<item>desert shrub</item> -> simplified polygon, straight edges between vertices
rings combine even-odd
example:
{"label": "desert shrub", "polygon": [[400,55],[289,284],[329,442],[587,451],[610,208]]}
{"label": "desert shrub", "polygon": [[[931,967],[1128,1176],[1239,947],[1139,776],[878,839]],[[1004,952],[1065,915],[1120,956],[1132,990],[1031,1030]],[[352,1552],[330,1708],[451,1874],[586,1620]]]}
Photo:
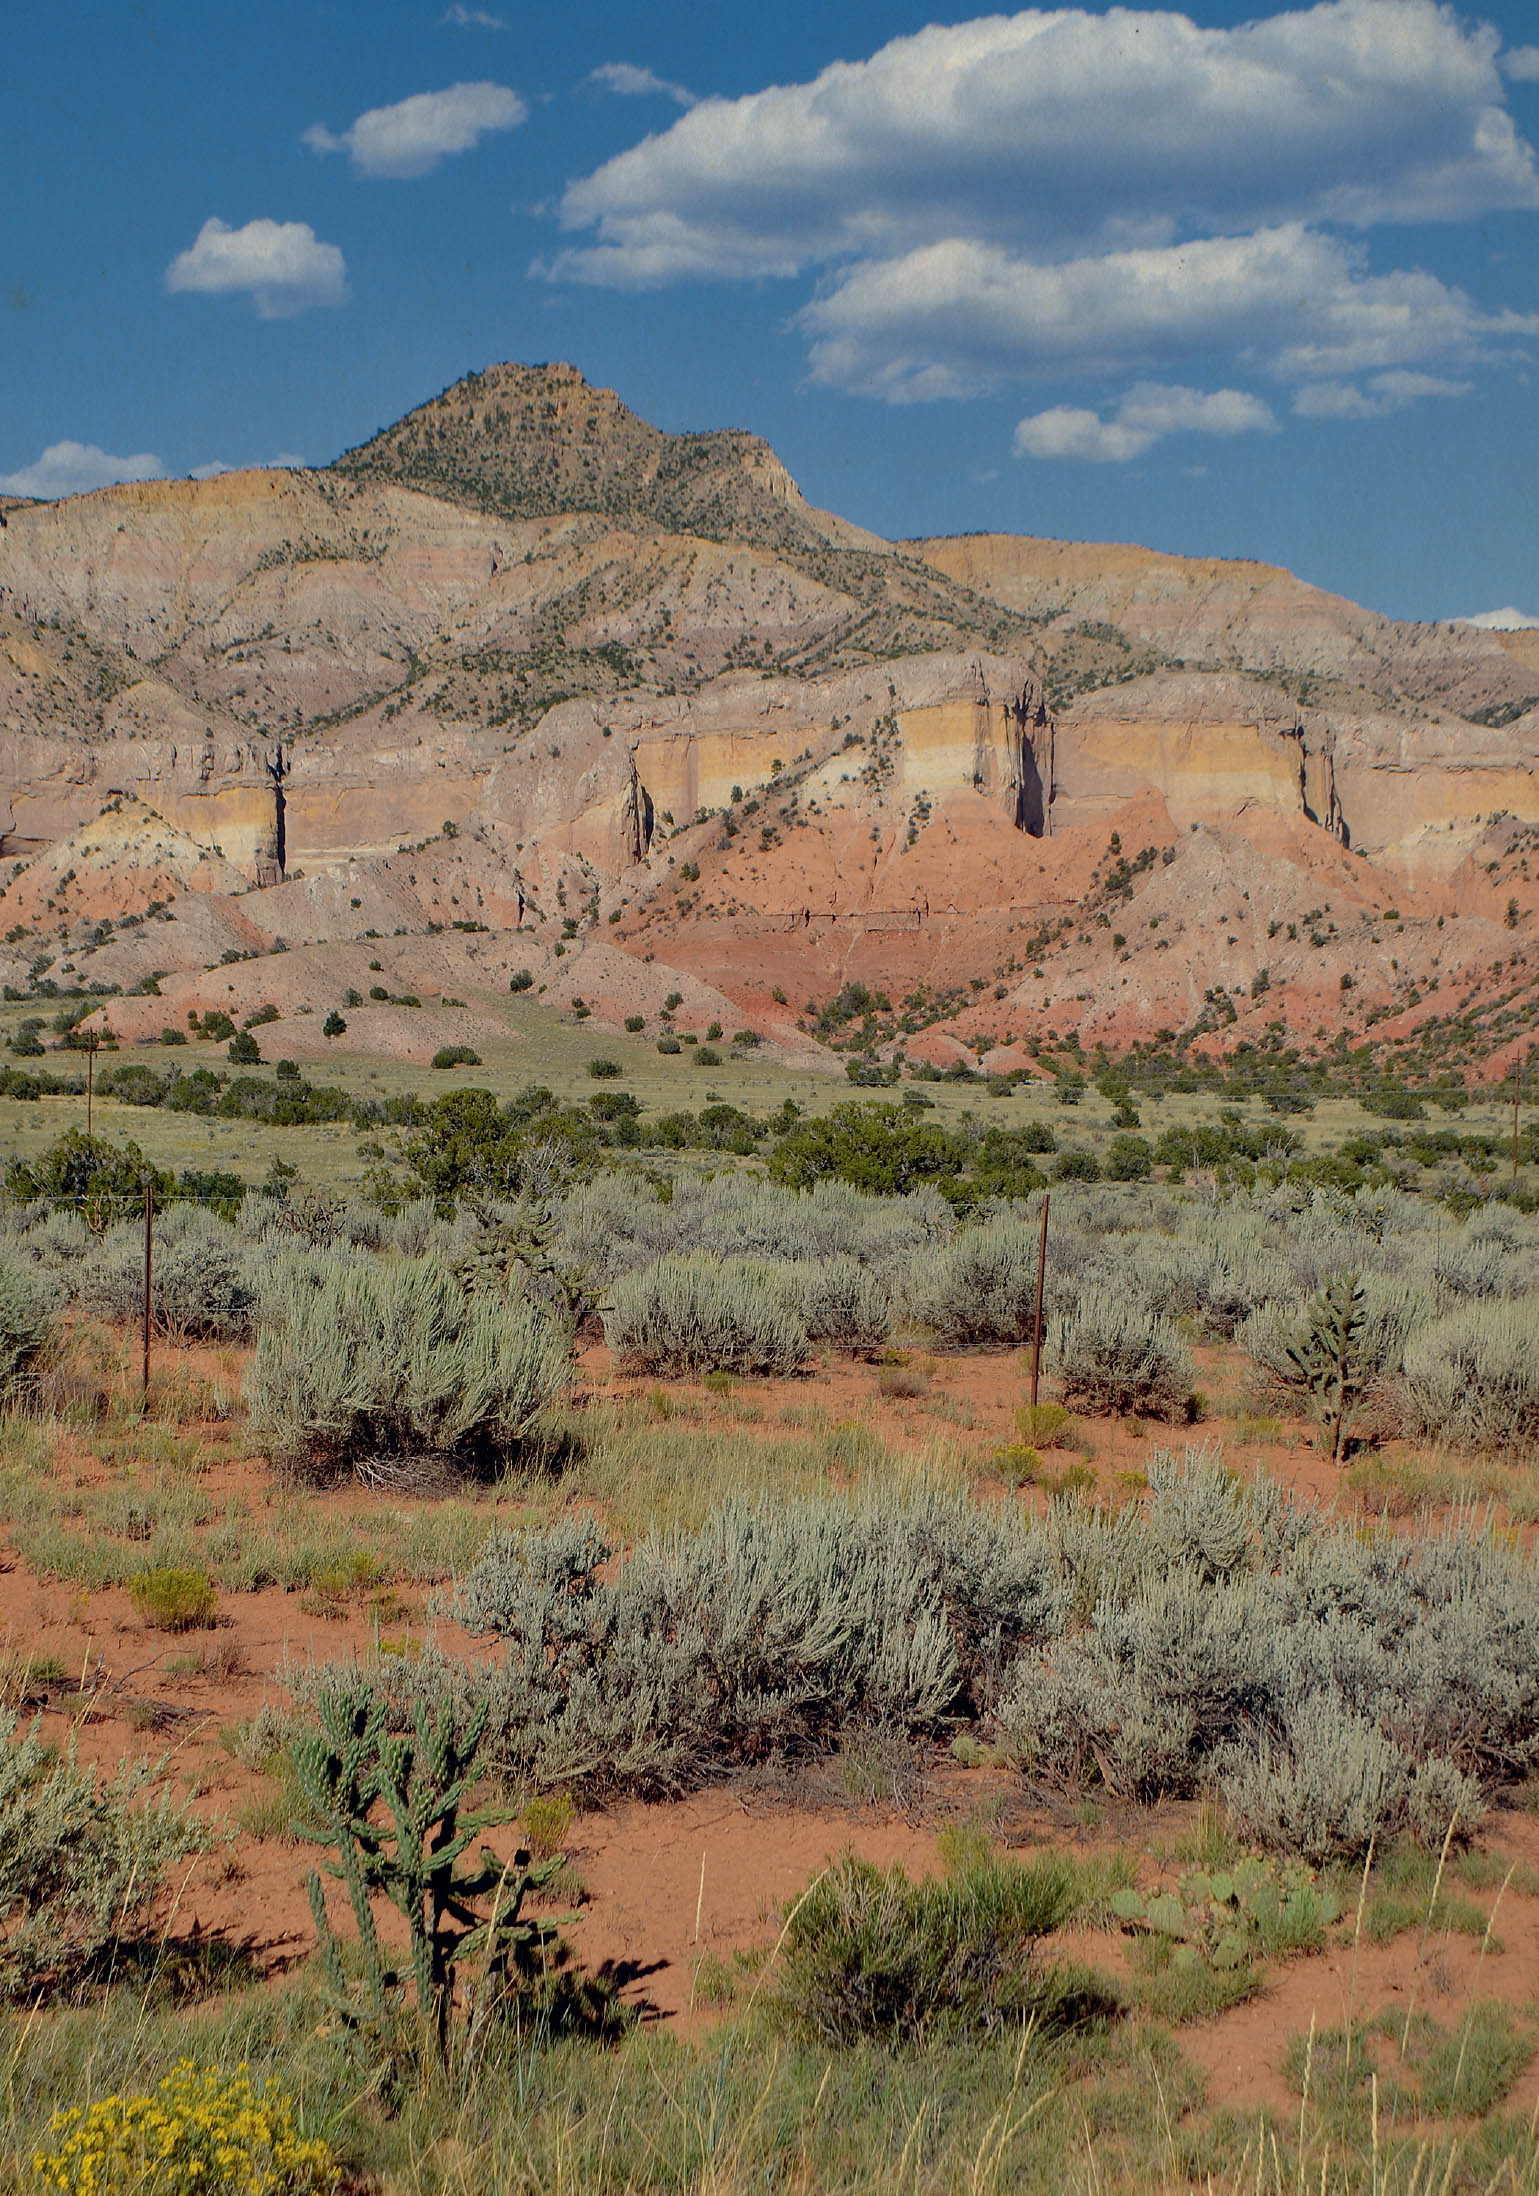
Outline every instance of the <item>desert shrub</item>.
{"label": "desert shrub", "polygon": [[569,1792],[535,1796],[526,1803],[522,1812],[522,1827],[529,1850],[536,1859],[549,1859],[561,1854],[568,1842],[577,1814],[576,1806]]}
{"label": "desert shrub", "polygon": [[1403,1383],[1408,1416],[1415,1429],[1461,1445],[1496,1446],[1539,1441],[1539,1297],[1509,1301],[1476,1301],[1421,1329],[1405,1346]]}
{"label": "desert shrub", "polygon": [[1014,1421],[1021,1440],[1028,1444],[1053,1445],[1072,1428],[1072,1415],[1064,1405],[1051,1402],[1020,1405],[1014,1413]]}
{"label": "desert shrub", "polygon": [[824,1263],[787,1267],[796,1289],[801,1314],[809,1340],[831,1342],[837,1347],[854,1353],[879,1348],[890,1336],[892,1320],[889,1293],[880,1280],[854,1257],[840,1255]]}
{"label": "desert shrub", "polygon": [[906,1301],[911,1314],[949,1348],[1017,1345],[1032,1334],[1039,1246],[1038,1227],[1010,1212],[982,1225],[962,1230],[949,1244],[916,1259],[906,1282]]}
{"label": "desert shrub", "polygon": [[835,1178],[798,1193],[746,1175],[718,1174],[707,1179],[680,1177],[666,1201],[635,1180],[602,1175],[574,1189],[564,1202],[562,1243],[566,1256],[611,1278],[671,1254],[702,1253],[814,1264],[849,1255],[883,1276],[895,1275],[914,1255],[949,1238],[956,1226],[950,1208],[933,1190],[923,1189],[903,1198],[864,1194]]}
{"label": "desert shrub", "polygon": [[434,1054],[430,1063],[433,1069],[445,1070],[460,1066],[478,1066],[482,1064],[480,1055],[468,1045],[457,1044],[440,1047]]}
{"label": "desert shrub", "polygon": [[1430,1757],[1414,1770],[1403,1749],[1374,1722],[1354,1713],[1336,1692],[1321,1690],[1304,1697],[1290,1712],[1280,1739],[1227,1749],[1220,1766],[1220,1781],[1226,1806],[1240,1834],[1296,1852],[1316,1864],[1362,1855],[1371,1841],[1407,1828],[1424,1844],[1436,1850],[1454,1823],[1467,1834],[1485,1813],[1480,1787],[1443,1757]]}
{"label": "desert shrub", "polygon": [[568,1378],[568,1356],[554,1325],[537,1307],[473,1293],[434,1257],[347,1261],[321,1256],[281,1263],[264,1298],[256,1351],[245,1381],[253,1434],[279,1464],[315,1471],[360,1470],[423,1459],[474,1466],[506,1457],[522,1440],[539,1411],[559,1393]]}
{"label": "desert shrub", "polygon": [[74,1210],[37,1203],[15,1214],[0,1214],[0,1218],[11,1221],[4,1238],[6,1254],[30,1268],[39,1268],[59,1295],[74,1295],[82,1263],[94,1240],[83,1220]]}
{"label": "desert shrub", "polygon": [[1110,1993],[1078,1987],[1037,1952],[1040,1939],[1062,1926],[1075,1907],[1077,1886],[1071,1865],[1056,1856],[1030,1863],[981,1855],[951,1873],[913,1883],[898,1863],[884,1870],[847,1852],[792,1907],[785,1931],[775,2002],[782,2017],[834,2049],[869,2040],[916,2042],[938,2033],[981,2033],[1031,2023],[1048,2033],[1116,2009]]}
{"label": "desert shrub", "polygon": [[137,1574],[129,1582],[130,1601],[143,1620],[157,1629],[178,1632],[212,1623],[217,1599],[211,1579],[202,1570],[183,1568],[157,1568]]}
{"label": "desert shrub", "polygon": [[24,1264],[15,1254],[0,1254],[0,1407],[22,1401],[33,1384],[54,1332],[58,1294],[43,1271]]}
{"label": "desert shrub", "polygon": [[1164,1419],[1183,1415],[1192,1391],[1193,1364],[1172,1323],[1107,1286],[1087,1289],[1052,1331],[1052,1359],[1062,1386],[1063,1400],[1070,1406],[1110,1413],[1136,1412]]}
{"label": "desert shrub", "polygon": [[1006,1653],[1057,1633],[1064,1608],[1051,1550],[1018,1516],[997,1517],[934,1493],[909,1504],[802,1499],[773,1507],[727,1504],[696,1534],[645,1539],[620,1559],[591,1517],[568,1516],[550,1529],[495,1534],[465,1578],[454,1613],[470,1631],[497,1635],[506,1645],[501,1665],[469,1664],[425,1653],[410,1666],[391,1664],[387,1681],[413,1699],[420,1690],[467,1692],[489,1704],[488,1751],[499,1771],[523,1789],[681,1790],[722,1767],[832,1744],[843,1731],[878,1726],[896,1733],[936,1733],[954,1713],[979,1714],[993,1702]]}
{"label": "desert shrub", "polygon": [[1285,1300],[1294,1293],[1293,1275],[1285,1259],[1271,1243],[1263,1241],[1261,1227],[1247,1224],[1249,1216],[1225,1211],[1199,1232],[1156,1244],[1139,1261],[1138,1282],[1147,1300],[1171,1318],[1195,1320],[1205,1332],[1228,1339],[1248,1316],[1272,1299]]}
{"label": "desert shrub", "polygon": [[1320,1856],[1362,1850],[1357,1840],[1406,1828],[1436,1844],[1455,1809],[1465,1824],[1478,1819],[1482,1790],[1520,1782],[1539,1758],[1539,1576],[1532,1558],[1483,1534],[1450,1531],[1440,1539],[1364,1538],[1292,1502],[1264,1480],[1241,1486],[1210,1455],[1188,1453],[1183,1467],[1155,1458],[1148,1509],[1114,1516],[1055,1504],[1048,1526],[1075,1623],[1045,1650],[1023,1655],[1004,1684],[998,1716],[1008,1744],[1029,1771],[1069,1783],[1099,1780],[1117,1793],[1147,1799],[1219,1786],[1252,1837]]}
{"label": "desert shrub", "polygon": [[[178,1340],[243,1341],[253,1332],[257,1294],[253,1269],[234,1230],[210,1214],[173,1207],[159,1228],[152,1261],[151,1318],[155,1331]],[[81,1267],[77,1285],[79,1304],[97,1317],[125,1325],[143,1319],[143,1231],[131,1226],[115,1228]]]}
{"label": "desert shrub", "polygon": [[604,1320],[606,1338],[624,1369],[680,1376],[715,1370],[748,1374],[793,1372],[805,1358],[808,1338],[805,1323],[773,1270],[751,1260],[702,1257],[666,1257],[616,1281]]}
{"label": "desert shrub", "polygon": [[302,2138],[296,2127],[292,2103],[280,2083],[270,2078],[258,2092],[244,2065],[231,2074],[184,2059],[148,2094],[111,2095],[85,2107],[55,2111],[35,2165],[42,2185],[59,2196],[99,2196],[103,2191],[134,2190],[149,2196],[194,2188],[205,2196],[332,2196],[339,2175],[326,2142]]}
{"label": "desert shrub", "polygon": [[158,1899],[165,1869],[210,1844],[210,1830],[165,1791],[154,1792],[156,1770],[144,1762],[125,1766],[111,1779],[77,1761],[73,1734],[62,1752],[44,1740],[37,1722],[19,1736],[14,1715],[0,1715],[0,1994],[22,1999],[90,1977],[114,1941],[131,1938],[147,1921]]}

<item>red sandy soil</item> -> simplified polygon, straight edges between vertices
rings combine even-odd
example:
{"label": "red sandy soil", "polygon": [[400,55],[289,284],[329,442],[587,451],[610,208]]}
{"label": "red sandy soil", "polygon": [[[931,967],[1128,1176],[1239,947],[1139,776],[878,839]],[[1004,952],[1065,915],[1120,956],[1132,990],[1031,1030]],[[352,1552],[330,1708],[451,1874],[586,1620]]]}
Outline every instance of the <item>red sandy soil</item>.
{"label": "red sandy soil", "polygon": [[[616,1963],[646,2016],[690,2032],[722,2017],[693,2004],[700,1959],[773,1944],[788,1901],[842,1848],[922,1873],[937,1866],[936,1834],[949,1822],[984,1821],[1009,1845],[1133,1849],[1144,1880],[1171,1879],[1170,1844],[1195,1823],[1192,1807],[1105,1808],[1093,1826],[1066,1804],[1028,1792],[1005,1770],[963,1767],[938,1749],[896,1805],[850,1799],[829,1762],[717,1785],[667,1804],[623,1803],[578,1816],[567,1850],[588,1894],[571,1940],[586,1964]],[[32,1574],[0,1548],[0,1650],[26,1663],[47,1655],[85,1678],[31,1691],[51,1737],[74,1730],[82,1757],[109,1766],[131,1755],[161,1758],[212,1820],[231,1818],[266,1785],[227,1753],[219,1733],[271,1703],[285,1704],[290,1668],[367,1650],[382,1620],[361,1592],[327,1603],[274,1590],[224,1595],[215,1627],[173,1638],[144,1626],[123,1590],[90,1595]],[[1523,1873],[1501,1898],[1491,1945],[1441,1931],[1424,1949],[1415,1930],[1380,1948],[1335,1941],[1323,1954],[1270,1968],[1262,1996],[1181,2032],[1182,2047],[1205,2074],[1211,2103],[1297,2109],[1280,2073],[1289,2038],[1411,2002],[1447,2021],[1478,1993],[1531,2006],[1539,1964],[1539,1820],[1496,1812],[1483,1829],[1482,1844]],[[787,1406],[862,1422],[901,1449],[951,1437],[979,1460],[1013,1434],[1012,1413],[1023,1392],[1021,1359],[993,1354],[930,1360],[913,1353],[909,1369],[928,1369],[929,1397],[891,1401],[877,1394],[882,1367],[839,1360],[794,1383],[741,1383],[728,1397],[681,1382],[668,1391],[681,1410],[738,1439],[782,1435]],[[303,1884],[315,1854],[295,1841],[241,1835],[193,1862],[174,1892],[173,1931],[212,1933],[247,1950],[259,1972],[276,1976],[309,1953],[314,1937]],[[1222,1420],[1188,1430],[1099,1420],[1083,1426],[1100,1495],[1125,1501],[1152,1448],[1233,1435]],[[1339,1478],[1295,1426],[1274,1442],[1225,1447],[1232,1465],[1260,1464],[1283,1483],[1331,1507],[1343,1494]],[[198,1484],[216,1503],[259,1507],[273,1480],[265,1462],[236,1454],[228,1425],[198,1428],[216,1459]],[[496,1649],[424,1617],[422,1594],[404,1592],[384,1616],[386,1633],[434,1631],[450,1651],[480,1656]],[[619,1379],[598,1346],[585,1353],[580,1399],[649,1394],[656,1384]],[[1127,1970],[1124,1939],[1074,1933],[1062,1949],[1115,1974]],[[349,1488],[313,1499],[347,1511],[431,1507],[434,1497],[391,1498]],[[114,1468],[69,1445],[57,1466],[81,1486],[110,1477]],[[1539,2100],[1539,2065],[1509,2099],[1509,2109],[1528,2112]],[[960,1427],[929,1408],[935,1399],[971,1409],[973,1425]],[[1217,1393],[1227,1377],[1223,1352],[1209,1352],[1204,1369]],[[1036,1488],[1017,1495],[994,1481],[994,1499],[1043,1500]],[[1087,1459],[1068,1451],[1044,1458],[1051,1469]]]}

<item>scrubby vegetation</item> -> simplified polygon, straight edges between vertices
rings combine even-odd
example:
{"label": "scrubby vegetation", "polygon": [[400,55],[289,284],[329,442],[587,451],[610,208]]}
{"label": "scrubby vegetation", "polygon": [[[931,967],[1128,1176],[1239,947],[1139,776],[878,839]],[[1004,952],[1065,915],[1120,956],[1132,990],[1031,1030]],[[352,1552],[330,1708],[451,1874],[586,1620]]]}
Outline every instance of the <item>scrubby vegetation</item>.
{"label": "scrubby vegetation", "polygon": [[166,1870],[206,1846],[210,1833],[157,1777],[150,1763],[126,1768],[112,1778],[79,1763],[73,1737],[62,1754],[45,1740],[37,1724],[20,1731],[14,1713],[0,1713],[0,1995],[26,2003],[51,1988],[70,1989],[90,1981],[113,1946],[129,1941],[150,1923],[161,1901]]}
{"label": "scrubby vegetation", "polygon": [[566,1379],[566,1353],[548,1316],[528,1302],[508,1303],[471,1293],[447,1268],[430,1258],[381,1261],[321,1257],[294,1258],[277,1267],[267,1283],[265,1313],[246,1386],[253,1430],[279,1464],[321,1474],[347,1469],[367,1474],[435,1462],[473,1469],[511,1454]]}
{"label": "scrubby vegetation", "polygon": [[1477,1532],[1371,1544],[1295,1505],[1265,1481],[1244,1488],[1204,1452],[1155,1462],[1149,1506],[1113,1514],[1060,1500],[1042,1524],[935,1496],[724,1507],[694,1536],[644,1540],[622,1555],[585,1517],[494,1539],[465,1579],[454,1609],[463,1625],[504,1643],[501,1663],[472,1669],[431,1654],[383,1676],[404,1703],[470,1698],[488,1715],[486,1744],[506,1776],[523,1785],[654,1792],[678,1789],[730,1765],[826,1746],[865,1728],[921,1735],[975,1725],[998,1733],[1027,1776],[1145,1801],[1213,1791],[1261,1844],[1325,1861],[1403,1829],[1436,1846],[1454,1819],[1469,1829],[1490,1793],[1519,1783],[1539,1761],[1539,1573],[1531,1560]]}
{"label": "scrubby vegetation", "polygon": [[605,1323],[606,1337],[624,1368],[682,1375],[710,1370],[751,1374],[790,1374],[805,1358],[809,1336],[790,1292],[778,1286],[774,1272],[752,1260],[671,1257],[657,1261],[615,1282]]}
{"label": "scrubby vegetation", "polygon": [[[169,2108],[159,2086],[182,2057],[202,2068],[187,2096],[213,2127],[248,2060],[253,2129],[279,2076],[297,2102],[262,2155],[364,2190],[457,2188],[1017,2187],[1106,2189],[1255,2185],[1255,2134],[1203,2105],[1180,2031],[1267,1987],[1278,1963],[1435,1927],[1494,1960],[1495,1827],[1539,1782],[1539,1567],[1532,1552],[1539,1222],[1513,1202],[1468,1205],[1229,1149],[1125,1164],[1053,1133],[926,1123],[923,1106],[840,1109],[831,1129],[716,1102],[666,1128],[611,1076],[583,1107],[463,1089],[397,1109],[362,1194],[330,1193],[280,1167],[263,1183],[176,1179],[100,1137],[14,1169],[0,1221],[1,1521],[23,1577],[147,1644],[66,1666],[0,1644],[0,1699],[45,1725],[6,1723],[0,1809],[0,1982],[15,2004],[0,2139],[69,2173]],[[1356,2015],[1350,2053],[1322,2035],[1298,2126],[1266,2125],[1268,2186],[1325,2184],[1333,2195],[1435,2168],[1452,2190],[1533,2178],[1533,2138],[1501,2111],[1534,2046],[1530,2015],[1492,2011],[1472,1987],[1467,2011],[1403,2009],[1393,2039]],[[584,1844],[635,1833],[624,1799],[664,1803],[731,1781],[730,1805],[843,1806],[850,1828],[763,1903],[753,1943],[711,1941],[712,1828],[677,2003],[714,2025],[699,2045],[627,2021],[647,1978],[581,1969]],[[257,1993],[176,1923],[173,1863],[233,1830],[299,1882],[306,1839],[325,1846],[342,1894],[311,1912],[322,1955]],[[205,1777],[196,1822],[158,1767],[187,1730],[174,1688],[135,1698],[136,1669],[234,1670],[243,1596],[276,1589],[305,1640],[222,1735],[239,1804]],[[1393,2149],[1396,2112],[1471,2120],[1482,2178]],[[1026,1404],[1045,1173],[1051,1175],[1041,1400]],[[1075,1957],[1079,1924],[1125,1931],[1129,1958],[1115,1988]],[[139,1375],[145,1183],[154,1199],[153,1391]],[[1323,1500],[1290,1497],[1249,1463],[1286,1439]],[[122,1777],[81,1768],[86,1748],[168,1729]],[[897,1810],[921,1861],[897,1868],[888,1839]],[[1165,1426],[1203,1421],[1182,1455]]]}
{"label": "scrubby vegetation", "polygon": [[1062,1927],[1081,1903],[1083,1891],[1071,1866],[1059,1859],[1024,1864],[983,1851],[941,1877],[915,1885],[899,1865],[884,1870],[845,1854],[814,1883],[790,1915],[777,1992],[779,2010],[829,2047],[849,2047],[868,2039],[915,2042],[939,2033],[963,2035],[1026,2027],[1048,2035],[1114,2015],[1121,2008],[1112,1991],[1041,1956],[1039,1941]]}

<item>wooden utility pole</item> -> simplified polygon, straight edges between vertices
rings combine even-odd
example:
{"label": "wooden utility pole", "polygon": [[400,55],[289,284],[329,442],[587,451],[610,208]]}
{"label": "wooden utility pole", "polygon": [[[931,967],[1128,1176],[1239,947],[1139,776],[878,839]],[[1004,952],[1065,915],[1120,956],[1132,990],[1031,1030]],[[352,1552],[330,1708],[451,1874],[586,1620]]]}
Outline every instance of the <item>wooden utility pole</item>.
{"label": "wooden utility pole", "polygon": [[89,1139],[92,1134],[94,1087],[94,1060],[97,1043],[95,1033],[88,1033],[87,1042],[88,1070],[87,1095],[87,1134]]}
{"label": "wooden utility pole", "polygon": [[1036,1287],[1030,1390],[1030,1402],[1033,1412],[1038,1407],[1040,1364],[1042,1339],[1045,1268],[1050,1193],[1044,1188],[1042,1203],[1038,1267]]}
{"label": "wooden utility pole", "polygon": [[1521,1071],[1515,1059],[1513,1068],[1514,1080],[1513,1114],[1512,1169],[1512,1180],[1516,1183],[1519,1171],[1519,1112],[1521,1097]]}
{"label": "wooden utility pole", "polygon": [[152,1263],[153,1241],[153,1183],[146,1183],[144,1195],[144,1286],[142,1340],[142,1407],[147,1408],[150,1377]]}

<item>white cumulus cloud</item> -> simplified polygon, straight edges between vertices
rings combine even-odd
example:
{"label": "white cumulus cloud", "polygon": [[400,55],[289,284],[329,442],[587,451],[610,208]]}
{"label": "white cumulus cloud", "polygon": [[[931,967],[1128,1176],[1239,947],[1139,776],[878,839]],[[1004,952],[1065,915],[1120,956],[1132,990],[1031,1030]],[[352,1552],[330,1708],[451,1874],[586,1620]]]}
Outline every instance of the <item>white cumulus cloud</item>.
{"label": "white cumulus cloud", "polygon": [[1014,379],[1088,371],[1177,376],[1227,350],[1236,372],[1322,387],[1314,414],[1379,416],[1424,393],[1358,384],[1364,377],[1419,373],[1433,379],[1500,356],[1539,331],[1539,316],[1490,308],[1433,275],[1371,263],[1364,238],[1375,226],[1539,208],[1539,165],[1507,108],[1508,78],[1524,75],[1526,49],[1503,55],[1499,34],[1436,0],[1325,0],[1224,29],[1156,8],[1041,8],[927,28],[802,82],[695,104],[666,129],[569,184],[560,207],[568,243],[539,273],[592,285],[636,289],[692,280],[812,279],[817,287],[799,315],[817,382],[897,401],[968,395]]}
{"label": "white cumulus cloud", "polygon": [[1245,236],[1087,255],[1055,263],[1029,259],[976,240],[950,239],[895,258],[858,264],[801,313],[817,382],[901,401],[973,394],[1023,374],[1111,371],[1174,364],[1195,352],[1224,348],[1289,382],[1408,370],[1423,362],[1465,363],[1496,347],[1539,334],[1539,316],[1481,312],[1464,293],[1419,272],[1374,277],[1364,270],[1361,247],[1294,224]]}
{"label": "white cumulus cloud", "polygon": [[892,254],[957,233],[1051,254],[1087,245],[1323,219],[1365,224],[1539,205],[1535,158],[1506,113],[1494,31],[1466,26],[1436,0],[1323,0],[1325,4],[1228,29],[1203,29],[1176,12],[1064,9],[988,17],[896,39],[865,61],[833,64],[811,82],[700,104],[671,127],[568,186],[562,208],[567,227],[597,231],[597,243],[568,253],[563,271],[606,283],[668,280],[658,237],[675,233],[675,261],[693,271],[776,273],[846,255]]}
{"label": "white cumulus cloud", "polygon": [[107,485],[162,478],[166,468],[152,452],[118,457],[95,445],[67,439],[46,447],[39,458],[17,472],[0,477],[0,490],[13,495],[52,499],[88,492]]}
{"label": "white cumulus cloud", "polygon": [[1362,388],[1347,382],[1322,382],[1306,384],[1295,396],[1293,409],[1299,416],[1362,419],[1386,417],[1428,397],[1460,397],[1470,393],[1471,382],[1404,370],[1377,374]]}
{"label": "white cumulus cloud", "polygon": [[1512,80],[1518,82],[1539,82],[1539,45],[1526,45],[1508,51],[1501,56],[1501,66],[1505,74]]}
{"label": "white cumulus cloud", "polygon": [[1130,388],[1107,419],[1091,410],[1059,405],[1021,420],[1014,433],[1015,454],[1043,459],[1125,463],[1140,456],[1168,435],[1184,432],[1228,436],[1249,432],[1275,432],[1277,423],[1269,407],[1255,396],[1231,388],[1209,393],[1183,386],[1146,383]]}
{"label": "white cumulus cloud", "polygon": [[261,318],[286,317],[311,306],[334,306],[346,301],[346,265],[340,248],[318,240],[309,224],[257,218],[236,229],[216,217],[205,221],[193,245],[176,256],[165,273],[169,291],[213,295],[250,294]]}
{"label": "white cumulus cloud", "polygon": [[460,83],[438,92],[418,93],[390,106],[367,110],[339,135],[316,123],[303,133],[303,142],[318,154],[346,151],[356,172],[372,178],[412,179],[429,173],[447,158],[475,148],[484,136],[513,129],[527,119],[527,103],[510,88],[491,82]]}
{"label": "white cumulus cloud", "polygon": [[482,29],[492,31],[501,31],[507,28],[506,20],[486,10],[462,5],[460,0],[455,0],[441,20],[444,24],[465,29]]}
{"label": "white cumulus cloud", "polygon": [[1531,615],[1509,606],[1504,608],[1478,614],[1454,621],[1474,627],[1489,630],[1507,631],[1518,630],[1539,626],[1539,616]]}
{"label": "white cumulus cloud", "polygon": [[599,65],[589,72],[579,87],[622,97],[663,96],[687,110],[698,103],[694,94],[681,84],[661,78],[649,67],[623,62],[607,62]]}

